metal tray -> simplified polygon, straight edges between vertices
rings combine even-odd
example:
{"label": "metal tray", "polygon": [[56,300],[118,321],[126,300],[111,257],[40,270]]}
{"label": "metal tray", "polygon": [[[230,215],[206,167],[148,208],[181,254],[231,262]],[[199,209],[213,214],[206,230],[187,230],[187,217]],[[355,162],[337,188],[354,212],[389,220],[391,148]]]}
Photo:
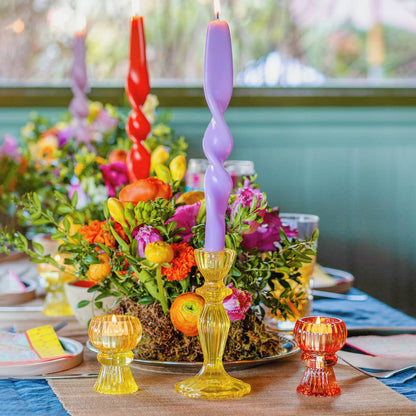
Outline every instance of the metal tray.
{"label": "metal tray", "polygon": [[[224,362],[224,366],[227,371],[234,371],[241,370],[275,362],[275,361],[289,357],[297,353],[299,349],[291,336],[278,334],[279,338],[281,338],[282,342],[283,351],[276,355],[254,360],[235,361],[229,362]],[[202,367],[202,362],[177,362],[134,359],[132,365],[148,371],[168,373],[173,373],[196,372]],[[88,340],[86,346],[90,350],[97,353],[99,352]]]}

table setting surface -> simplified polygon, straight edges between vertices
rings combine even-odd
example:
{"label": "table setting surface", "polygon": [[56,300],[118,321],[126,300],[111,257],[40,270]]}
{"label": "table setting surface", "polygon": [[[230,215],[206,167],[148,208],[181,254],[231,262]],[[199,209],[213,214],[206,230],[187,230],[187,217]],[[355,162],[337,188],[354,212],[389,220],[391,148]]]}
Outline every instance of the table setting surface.
{"label": "table setting surface", "polygon": [[[241,399],[212,401],[188,399],[174,392],[174,385],[188,375],[179,373],[173,374],[153,372],[137,365],[132,366],[133,375],[139,387],[139,391],[129,395],[101,395],[92,391],[96,377],[40,380],[0,380],[0,415],[20,415],[111,415],[122,411],[125,416],[140,413],[148,415],[202,415],[216,413],[226,415],[270,414],[277,411],[281,415],[306,415],[354,414],[371,415],[394,414],[416,414],[416,378],[402,384],[406,372],[382,381],[365,375],[339,361],[335,368],[336,376],[342,390],[341,396],[329,398],[305,397],[295,392],[305,367],[300,360],[300,353],[274,363],[240,371],[233,371],[233,375],[251,384],[253,389],[249,395]],[[416,328],[416,319],[406,315],[369,296],[368,301],[360,302],[345,300],[319,299],[314,302],[313,315],[330,315],[343,319],[348,328],[374,328],[391,327]],[[60,323],[63,318],[44,317],[40,312],[23,310],[8,312],[3,308],[0,312],[0,329],[13,327],[15,331],[23,331],[47,323],[53,325]],[[58,374],[60,375],[82,375],[99,373],[99,364],[94,353],[84,348],[84,362],[79,366]],[[87,331],[72,317],[68,317],[66,326],[59,330],[59,336],[70,338],[85,344],[88,338]],[[350,294],[363,294],[356,289],[351,289]],[[37,300],[29,304],[36,305]]]}

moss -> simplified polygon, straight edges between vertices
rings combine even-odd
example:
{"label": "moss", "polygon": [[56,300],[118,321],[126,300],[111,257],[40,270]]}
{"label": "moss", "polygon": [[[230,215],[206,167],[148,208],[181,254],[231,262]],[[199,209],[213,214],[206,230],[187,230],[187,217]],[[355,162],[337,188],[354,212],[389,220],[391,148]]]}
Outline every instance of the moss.
{"label": "moss", "polygon": [[[141,341],[134,351],[135,358],[147,360],[184,362],[203,361],[203,356],[198,336],[189,337],[174,328],[168,316],[164,315],[161,306],[156,303],[149,305],[141,305],[126,299],[120,302],[112,312],[137,316],[141,322],[143,329],[143,335]],[[280,339],[274,334],[267,331],[263,323],[253,311],[249,311],[244,320],[231,322],[229,334],[224,354],[224,361],[254,360],[278,354],[282,349]]]}

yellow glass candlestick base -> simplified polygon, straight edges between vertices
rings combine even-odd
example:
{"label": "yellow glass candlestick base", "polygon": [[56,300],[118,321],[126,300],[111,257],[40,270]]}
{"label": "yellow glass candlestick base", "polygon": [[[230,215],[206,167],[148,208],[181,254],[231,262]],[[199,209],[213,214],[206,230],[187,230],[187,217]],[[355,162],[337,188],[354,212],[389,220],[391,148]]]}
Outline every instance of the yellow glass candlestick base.
{"label": "yellow glass candlestick base", "polygon": [[205,299],[205,304],[199,318],[198,327],[199,335],[204,357],[203,367],[198,374],[175,385],[175,390],[182,395],[193,398],[215,399],[236,398],[244,396],[252,390],[250,385],[227,374],[224,368],[222,359],[230,325],[230,321],[222,303],[224,298],[233,292],[224,285],[224,279],[228,273],[235,259],[235,251],[228,249],[223,251],[213,252],[202,250],[195,250],[195,256],[198,267],[205,279],[205,285],[195,291]]}
{"label": "yellow glass candlestick base", "polygon": [[94,391],[105,394],[127,394],[132,393],[138,390],[138,387],[133,377],[129,365],[133,359],[133,353],[131,351],[123,353],[109,354],[104,353],[98,354],[97,359],[102,364],[98,378],[94,386]]}
{"label": "yellow glass candlestick base", "polygon": [[133,354],[131,350],[135,347],[141,338],[142,334],[142,327],[138,318],[130,315],[107,315],[97,316],[92,319],[89,328],[89,337],[91,342],[101,353],[97,355],[98,360],[102,365],[98,378],[94,386],[94,391],[105,394],[128,394],[137,391],[138,387],[132,375],[129,365],[133,359]]}

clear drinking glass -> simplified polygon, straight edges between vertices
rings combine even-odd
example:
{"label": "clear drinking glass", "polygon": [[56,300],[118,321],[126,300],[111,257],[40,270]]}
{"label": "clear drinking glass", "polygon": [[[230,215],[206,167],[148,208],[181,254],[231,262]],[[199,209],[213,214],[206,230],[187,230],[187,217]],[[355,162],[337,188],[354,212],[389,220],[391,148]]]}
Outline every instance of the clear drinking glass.
{"label": "clear drinking glass", "polygon": [[[186,191],[204,190],[204,179],[205,173],[209,165],[208,159],[190,159],[188,165],[186,176]],[[255,175],[254,164],[252,161],[236,160],[228,160],[224,162],[224,167],[230,174],[233,181],[233,186],[234,188],[241,183],[244,176]]]}
{"label": "clear drinking glass", "polygon": [[[295,293],[299,293],[300,302],[298,306],[292,305],[292,311],[295,315],[285,320],[280,319],[275,315],[271,314],[271,311],[266,311],[266,322],[269,327],[282,331],[292,332],[294,328],[297,319],[310,315],[312,310],[312,303],[313,299],[311,286],[313,273],[316,260],[316,256],[313,256],[311,263],[306,263],[299,269],[301,285],[291,281],[291,286]],[[319,223],[319,217],[315,215],[292,213],[281,213],[280,216],[283,224],[297,229],[297,238],[300,240],[309,239],[314,230],[318,229]],[[276,285],[273,289],[274,296],[278,296],[283,289],[280,285]]]}

